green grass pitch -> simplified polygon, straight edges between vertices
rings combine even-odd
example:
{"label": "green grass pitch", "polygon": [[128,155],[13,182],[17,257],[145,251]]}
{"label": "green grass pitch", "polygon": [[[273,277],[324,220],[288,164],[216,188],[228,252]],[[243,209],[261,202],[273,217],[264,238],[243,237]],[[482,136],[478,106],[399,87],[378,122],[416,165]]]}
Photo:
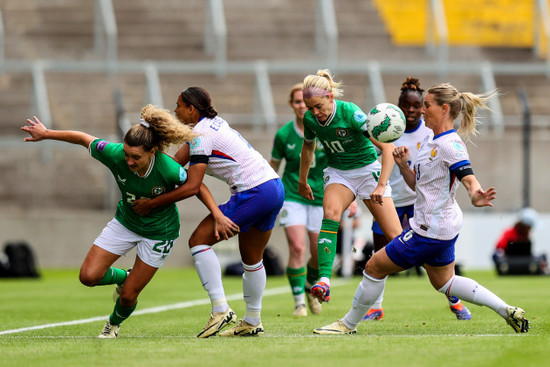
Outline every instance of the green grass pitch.
{"label": "green grass pitch", "polygon": [[[470,271],[465,274],[492,290],[510,304],[525,308],[532,329],[526,334],[517,334],[497,315],[489,309],[466,303],[473,315],[472,321],[458,321],[449,310],[445,297],[434,290],[426,277],[400,275],[388,278],[384,303],[385,315],[383,321],[363,323],[359,326],[357,335],[335,336],[312,335],[312,329],[330,323],[343,316],[349,308],[359,277],[348,280],[336,279],[331,290],[332,299],[321,314],[298,319],[292,317],[293,303],[286,277],[269,277],[263,302],[262,320],[266,333],[260,338],[221,338],[197,339],[196,335],[208,319],[210,307],[207,297],[193,268],[180,269],[162,268],[141,294],[136,312],[123,323],[118,339],[106,340],[97,338],[107,315],[111,313],[113,305],[111,297],[113,286],[87,288],[78,283],[78,269],[55,269],[43,270],[41,279],[0,279],[0,366],[225,366],[356,366],[361,365],[386,366],[544,366],[550,364],[550,277],[498,277],[492,272]],[[242,286],[240,277],[225,277],[224,282],[229,302],[239,318],[243,316],[245,307],[241,297]]]}

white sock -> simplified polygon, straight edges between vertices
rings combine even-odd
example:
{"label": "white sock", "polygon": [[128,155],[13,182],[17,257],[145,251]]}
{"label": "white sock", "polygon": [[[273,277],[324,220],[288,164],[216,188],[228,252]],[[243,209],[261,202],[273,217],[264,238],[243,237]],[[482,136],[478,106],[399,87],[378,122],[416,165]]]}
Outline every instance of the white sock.
{"label": "white sock", "polygon": [[194,262],[194,264],[204,289],[207,291],[212,304],[212,312],[223,312],[227,310],[228,305],[226,301],[222,280],[221,268],[217,257],[211,246],[205,245],[198,245],[190,249]]}
{"label": "white sock", "polygon": [[492,292],[475,281],[469,278],[455,275],[441,288],[438,291],[448,296],[455,296],[461,299],[475,304],[481,306],[485,306],[490,308],[504,318],[507,316],[506,308],[508,305],[500,298]]}
{"label": "white sock", "polygon": [[294,297],[295,306],[304,305],[305,305],[306,302],[305,297],[305,293],[301,293],[297,295],[292,296]]}
{"label": "white sock", "polygon": [[266,273],[263,264],[263,260],[258,263],[253,265],[243,264],[244,271],[243,276],[243,297],[246,304],[246,311],[243,320],[252,325],[258,325],[261,321],[260,312],[261,314],[262,298],[266,283]]}
{"label": "white sock", "polygon": [[369,308],[374,309],[382,309],[382,304],[384,296],[385,286],[387,278],[387,276],[384,280],[384,287],[381,294],[380,295],[373,305]]}
{"label": "white sock", "polygon": [[372,277],[364,272],[363,273],[363,278],[358,286],[352,302],[352,307],[342,320],[345,325],[351,329],[355,329],[367,313],[367,312],[374,303],[380,296],[384,289],[387,276],[383,279],[379,279]]}
{"label": "white sock", "polygon": [[330,286],[330,278],[326,277],[322,277],[319,279],[319,283],[323,282]]}

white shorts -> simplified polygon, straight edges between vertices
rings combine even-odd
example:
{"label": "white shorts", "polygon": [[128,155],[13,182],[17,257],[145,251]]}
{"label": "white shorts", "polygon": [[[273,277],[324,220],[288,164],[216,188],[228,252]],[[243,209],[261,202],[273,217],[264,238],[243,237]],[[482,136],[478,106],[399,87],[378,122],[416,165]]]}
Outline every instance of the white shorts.
{"label": "white shorts", "polygon": [[285,227],[300,225],[306,226],[307,230],[310,232],[318,233],[320,232],[323,216],[323,206],[318,206],[308,205],[301,203],[290,201],[284,201],[284,203],[279,216],[279,225]]}
{"label": "white shorts", "polygon": [[[327,167],[324,171],[324,188],[333,183],[342,184],[351,190],[356,197],[362,200],[366,199],[370,199],[370,194],[376,189],[378,182],[375,177],[380,177],[381,165],[377,160],[368,165],[360,168],[349,170],[341,170],[330,167]],[[391,197],[391,187],[388,182],[386,185],[385,191],[383,197]]]}
{"label": "white shorts", "polygon": [[142,261],[148,265],[155,268],[160,268],[169,254],[176,239],[170,240],[155,240],[146,238],[129,230],[120,223],[117,219],[113,218],[105,227],[101,233],[94,242],[95,245],[111,253],[122,256],[133,248],[137,246],[137,254]]}

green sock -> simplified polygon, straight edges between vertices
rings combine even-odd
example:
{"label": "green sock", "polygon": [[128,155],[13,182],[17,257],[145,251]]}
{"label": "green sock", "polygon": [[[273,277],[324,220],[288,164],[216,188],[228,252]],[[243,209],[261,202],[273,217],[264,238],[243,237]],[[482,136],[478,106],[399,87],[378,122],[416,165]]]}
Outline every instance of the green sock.
{"label": "green sock", "polygon": [[119,325],[130,316],[135,309],[137,305],[137,302],[134,306],[130,307],[125,307],[120,305],[120,298],[116,301],[113,312],[110,316],[109,319],[110,323],[114,325]]}
{"label": "green sock", "polygon": [[115,284],[120,285],[124,284],[125,281],[127,277],[127,271],[123,269],[113,268],[115,267],[110,267],[109,269],[98,283],[97,285],[106,285]]}
{"label": "green sock", "polygon": [[336,253],[337,243],[337,236],[340,223],[336,221],[328,219],[323,219],[318,241],[319,276],[320,277],[325,277],[330,278],[332,274],[332,267]]}
{"label": "green sock", "polygon": [[304,293],[305,291],[306,270],[305,267],[297,268],[293,268],[287,267],[286,271],[286,275],[288,278],[291,288],[293,295],[298,295]]}
{"label": "green sock", "polygon": [[308,265],[307,268],[307,277],[306,277],[308,284],[312,285],[316,284],[319,279],[319,269],[315,268],[312,268],[312,267]]}

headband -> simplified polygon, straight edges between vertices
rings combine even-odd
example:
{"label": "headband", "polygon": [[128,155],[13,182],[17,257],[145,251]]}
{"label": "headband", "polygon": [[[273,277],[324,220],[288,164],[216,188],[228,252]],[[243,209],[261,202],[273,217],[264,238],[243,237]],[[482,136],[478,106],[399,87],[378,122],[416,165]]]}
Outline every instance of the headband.
{"label": "headband", "polygon": [[303,89],[303,98],[311,98],[315,96],[328,96],[332,93],[322,88],[316,87],[307,87]]}

